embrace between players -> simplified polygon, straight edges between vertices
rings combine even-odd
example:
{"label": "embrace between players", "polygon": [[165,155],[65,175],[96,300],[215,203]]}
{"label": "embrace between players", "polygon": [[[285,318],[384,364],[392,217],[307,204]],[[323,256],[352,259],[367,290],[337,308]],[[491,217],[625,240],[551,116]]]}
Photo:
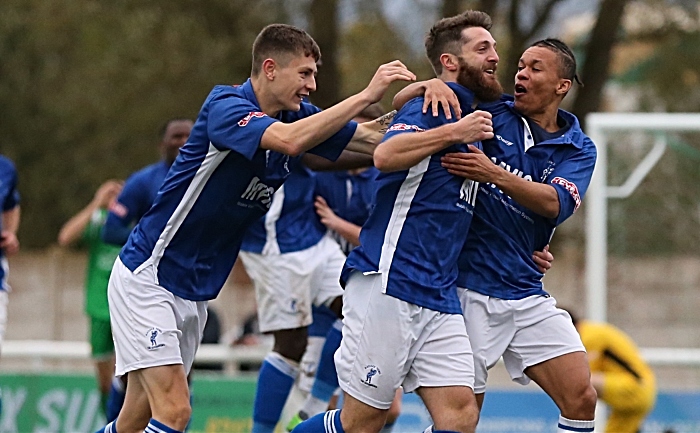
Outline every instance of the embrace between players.
{"label": "embrace between players", "polygon": [[[439,79],[410,85],[394,98],[401,107],[384,136],[381,122],[356,123],[350,120],[382,97],[391,82],[416,80],[399,60],[381,66],[365,90],[323,111],[304,101],[314,89],[319,48],[307,33],[288,25],[267,26],[254,41],[252,77],[239,87],[216,86],[206,99],[189,137],[169,173],[152,207],[133,230],[112,271],[109,286],[109,302],[116,352],[116,374],[130,373],[124,406],[116,421],[107,425],[102,432],[183,432],[191,416],[187,378],[206,318],[206,301],[216,298],[236,259],[246,229],[269,210],[273,195],[306,151],[334,160],[346,149],[371,155],[382,173],[377,177],[372,211],[360,234],[360,246],[351,252],[342,271],[343,331],[335,362],[339,384],[345,395],[343,409],[315,415],[295,427],[294,432],[380,432],[397,388],[418,393],[433,418],[433,432],[474,432],[485,392],[487,372],[502,355],[512,379],[522,384],[534,379],[560,408],[559,431],[592,432],[596,398],[583,345],[569,317],[542,288],[542,271],[550,266],[546,248],[555,228],[577,209],[591,179],[596,151],[574,116],[557,108],[575,80],[576,62],[569,48],[556,38],[536,42],[521,55],[513,98],[504,97],[495,75],[498,59],[488,14],[471,11],[436,22],[426,39],[426,52]],[[426,113],[431,101],[439,101],[442,109]],[[276,367],[285,370],[284,359]]]}

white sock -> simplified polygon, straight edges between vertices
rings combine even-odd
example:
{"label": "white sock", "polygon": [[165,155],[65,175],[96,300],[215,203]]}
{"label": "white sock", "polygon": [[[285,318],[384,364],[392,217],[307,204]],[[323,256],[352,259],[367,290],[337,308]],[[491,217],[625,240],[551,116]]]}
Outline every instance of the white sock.
{"label": "white sock", "polygon": [[309,417],[311,417],[322,412],[326,411],[328,407],[328,402],[317,398],[310,394],[309,394],[307,398],[304,403],[300,409],[302,411]]}
{"label": "white sock", "polygon": [[559,418],[557,433],[567,433],[578,432],[589,433],[594,431],[595,424],[595,420],[571,420],[564,417],[560,415]]}

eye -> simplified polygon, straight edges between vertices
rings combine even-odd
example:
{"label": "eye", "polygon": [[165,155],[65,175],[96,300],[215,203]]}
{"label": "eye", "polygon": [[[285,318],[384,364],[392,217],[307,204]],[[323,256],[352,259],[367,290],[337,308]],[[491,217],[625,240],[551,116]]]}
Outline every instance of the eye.
{"label": "eye", "polygon": [[524,66],[518,65],[517,70],[518,71],[520,71],[524,69]]}

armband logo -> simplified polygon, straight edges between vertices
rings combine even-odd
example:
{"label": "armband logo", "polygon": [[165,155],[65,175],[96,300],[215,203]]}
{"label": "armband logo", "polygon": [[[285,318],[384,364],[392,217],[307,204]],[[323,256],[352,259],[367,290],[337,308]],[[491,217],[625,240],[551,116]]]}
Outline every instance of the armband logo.
{"label": "armband logo", "polygon": [[425,130],[415,125],[410,125],[403,123],[396,123],[389,128],[387,132],[394,131],[406,131],[413,130],[418,132],[422,132]]}
{"label": "armband logo", "polygon": [[574,212],[578,209],[581,203],[581,198],[577,187],[575,183],[569,181],[561,177],[556,177],[550,182],[553,184],[557,184],[563,186],[570,194],[575,201],[575,205]]}
{"label": "armband logo", "polygon": [[128,208],[119,202],[115,200],[110,204],[109,208],[109,212],[110,212],[121,218],[124,218],[128,213]]}
{"label": "armband logo", "polygon": [[251,112],[238,122],[238,126],[240,127],[244,127],[249,123],[251,119],[256,118],[261,118],[266,116],[266,114],[262,112]]}

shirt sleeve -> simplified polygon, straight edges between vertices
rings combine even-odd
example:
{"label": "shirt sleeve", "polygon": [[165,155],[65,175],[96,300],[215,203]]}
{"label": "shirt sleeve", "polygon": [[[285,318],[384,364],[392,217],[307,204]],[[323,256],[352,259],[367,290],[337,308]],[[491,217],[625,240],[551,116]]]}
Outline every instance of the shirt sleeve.
{"label": "shirt sleeve", "polygon": [[590,139],[586,139],[583,148],[576,152],[556,166],[553,172],[549,175],[547,183],[553,186],[556,190],[559,197],[560,207],[560,211],[556,221],[557,225],[561,224],[578,209],[590,183],[596,159],[596,151],[595,147]]}
{"label": "shirt sleeve", "polygon": [[117,199],[110,207],[108,215],[102,231],[102,236],[104,241],[112,244],[123,245],[126,241],[130,232],[137,221],[144,215],[151,205],[150,201],[147,196],[147,189],[137,174],[127,179],[120,194]]}
{"label": "shirt sleeve", "polygon": [[271,118],[249,101],[224,91],[212,98],[209,103],[209,111],[207,121],[207,133],[212,144],[219,149],[225,149],[232,150],[241,154],[250,161],[259,147],[263,133],[270,125],[278,120]]}
{"label": "shirt sleeve", "polygon": [[399,110],[388,129],[382,141],[385,141],[394,136],[405,133],[414,132],[422,132],[438,125],[437,119],[443,119],[442,113],[438,118],[432,118],[432,114],[428,115],[422,113],[422,98],[415,98],[410,101]]}
{"label": "shirt sleeve", "polygon": [[20,202],[20,195],[17,189],[17,173],[13,165],[10,165],[9,170],[10,174],[8,177],[9,186],[8,191],[8,195],[4,199],[2,203],[2,211],[4,212],[9,211],[15,208]]}

